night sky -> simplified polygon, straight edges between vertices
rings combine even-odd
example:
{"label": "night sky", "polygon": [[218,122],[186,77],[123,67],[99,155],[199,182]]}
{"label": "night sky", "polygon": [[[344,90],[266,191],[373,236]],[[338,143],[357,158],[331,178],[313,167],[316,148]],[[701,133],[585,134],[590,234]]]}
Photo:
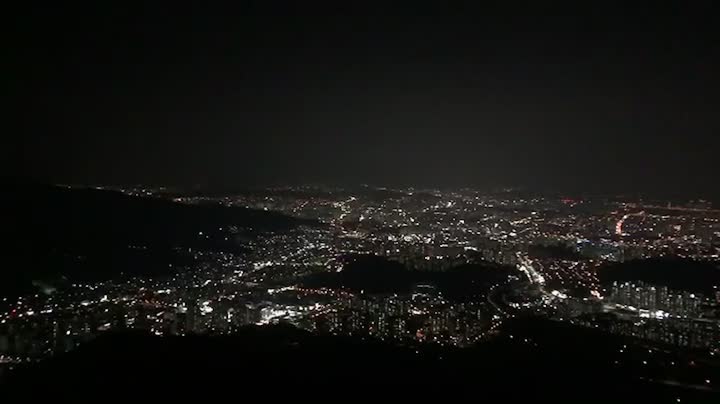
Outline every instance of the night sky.
{"label": "night sky", "polygon": [[628,9],[597,1],[597,8],[571,9],[538,5],[537,9],[445,6],[343,10],[300,3],[292,8],[270,7],[270,2],[240,3],[231,9],[134,6],[121,1],[115,8],[100,2],[94,6],[23,9],[8,14],[4,83],[11,96],[10,120],[4,124],[9,141],[2,173],[16,179],[72,183],[140,183],[230,188],[249,186],[307,183],[493,187],[509,185],[569,192],[635,192],[717,198],[720,117],[719,40],[714,13],[701,2],[677,2],[683,5],[662,9]]}

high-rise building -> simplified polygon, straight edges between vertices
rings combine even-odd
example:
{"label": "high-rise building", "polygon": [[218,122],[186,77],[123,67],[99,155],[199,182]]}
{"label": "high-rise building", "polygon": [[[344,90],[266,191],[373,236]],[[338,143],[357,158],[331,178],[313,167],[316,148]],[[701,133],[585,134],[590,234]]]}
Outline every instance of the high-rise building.
{"label": "high-rise building", "polygon": [[659,310],[662,310],[667,311],[670,305],[668,288],[664,286],[662,286],[658,288],[657,293],[658,291],[657,298],[657,306]]}

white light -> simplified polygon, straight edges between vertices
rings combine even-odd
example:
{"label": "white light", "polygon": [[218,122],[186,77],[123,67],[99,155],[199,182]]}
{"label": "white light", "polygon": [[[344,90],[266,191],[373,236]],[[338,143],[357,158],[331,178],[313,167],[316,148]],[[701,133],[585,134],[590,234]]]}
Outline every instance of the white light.
{"label": "white light", "polygon": [[209,306],[210,302],[211,301],[206,301],[204,302],[203,302],[201,307],[200,309],[203,314],[207,314],[213,312],[213,308]]}

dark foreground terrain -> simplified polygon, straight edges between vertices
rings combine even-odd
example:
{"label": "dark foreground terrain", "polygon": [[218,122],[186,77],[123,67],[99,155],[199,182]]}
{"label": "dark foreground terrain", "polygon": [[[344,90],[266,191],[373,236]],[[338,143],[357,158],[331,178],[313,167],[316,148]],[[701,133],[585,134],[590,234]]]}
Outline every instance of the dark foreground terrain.
{"label": "dark foreground terrain", "polygon": [[489,288],[494,284],[501,283],[507,280],[509,274],[513,274],[513,268],[485,262],[472,264],[462,264],[444,271],[422,271],[414,270],[398,262],[392,261],[386,258],[372,255],[359,255],[347,258],[348,262],[342,272],[325,272],[314,274],[304,279],[304,285],[310,287],[342,288],[354,291],[375,294],[409,294],[417,284],[430,284],[436,286],[443,296],[452,300],[463,301],[482,299]]}
{"label": "dark foreground terrain", "polygon": [[[436,347],[398,347],[370,340],[329,336],[314,336],[289,326],[249,328],[232,337],[190,337],[160,338],[137,334],[108,334],[70,353],[45,362],[18,369],[5,377],[3,389],[6,397],[29,399],[84,398],[98,402],[105,398],[132,397],[144,399],[153,395],[163,399],[180,398],[224,399],[233,402],[282,399],[328,401],[402,399],[404,403],[410,400],[459,398],[490,402],[517,400],[537,402],[678,402],[719,402],[718,392],[696,384],[691,379],[696,376],[685,367],[677,374],[651,370],[660,361],[691,360],[660,353],[645,366],[639,363],[646,348],[634,345],[627,349],[626,361],[614,364],[620,348],[631,341],[599,335],[593,331],[536,319],[525,319],[507,326],[502,337],[471,349],[453,350]],[[706,377],[709,364],[699,362],[693,366]]]}

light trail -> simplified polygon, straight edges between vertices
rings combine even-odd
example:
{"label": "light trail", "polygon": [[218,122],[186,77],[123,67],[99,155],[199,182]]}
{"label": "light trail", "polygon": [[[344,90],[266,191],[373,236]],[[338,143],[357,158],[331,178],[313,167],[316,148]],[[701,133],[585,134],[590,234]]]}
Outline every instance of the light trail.
{"label": "light trail", "polygon": [[623,231],[623,225],[625,221],[626,220],[630,217],[637,216],[641,216],[645,215],[645,211],[643,211],[631,214],[626,214],[617,222],[616,227],[616,234],[620,236],[626,235]]}

